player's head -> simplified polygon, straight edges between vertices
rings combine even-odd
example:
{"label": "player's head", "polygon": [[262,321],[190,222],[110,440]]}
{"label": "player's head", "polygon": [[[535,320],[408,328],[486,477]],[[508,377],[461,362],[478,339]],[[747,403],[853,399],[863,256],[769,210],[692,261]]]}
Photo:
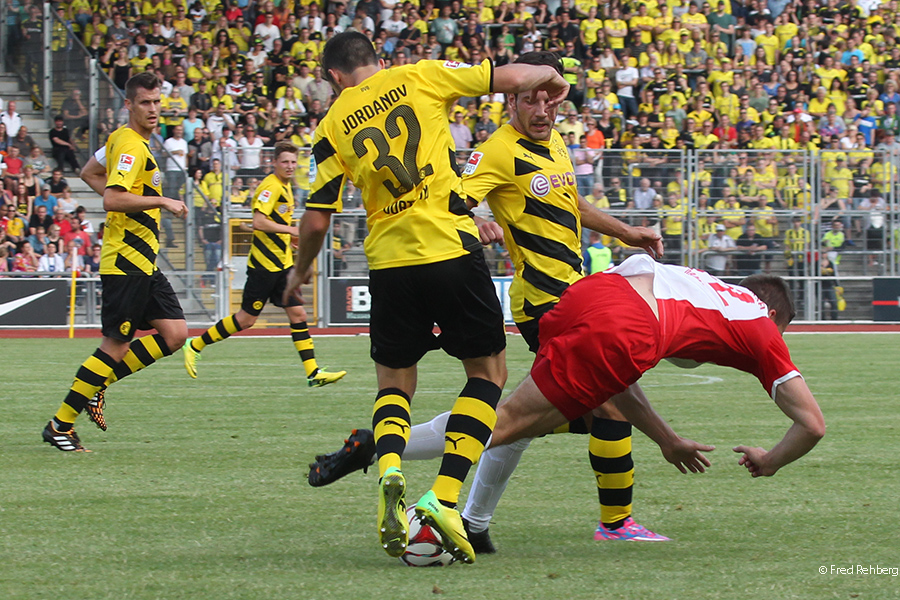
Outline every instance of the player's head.
{"label": "player's head", "polygon": [[294,174],[297,163],[298,148],[292,143],[288,141],[280,141],[275,145],[274,152],[274,171],[276,176],[284,182],[290,181]]}
{"label": "player's head", "polygon": [[336,35],[327,42],[322,52],[321,65],[324,75],[338,93],[345,87],[355,85],[347,81],[349,76],[360,67],[383,66],[383,62],[378,59],[370,39],[363,34],[355,31],[347,31]]}
{"label": "player's head", "polygon": [[[547,140],[551,137],[559,106],[549,104],[549,95],[544,91],[532,90],[516,94],[510,94],[507,98],[512,125],[516,130],[530,138],[537,140]],[[551,66],[562,76],[563,71],[560,59],[555,53],[547,51],[538,51],[521,54],[514,63],[544,66]]]}
{"label": "player's head", "polygon": [[741,281],[740,285],[750,290],[769,307],[769,316],[779,329],[783,333],[796,314],[791,292],[785,280],[776,276],[764,274],[754,274]]}
{"label": "player's head", "polygon": [[130,78],[126,83],[126,107],[130,113],[129,125],[144,136],[148,137],[158,123],[160,110],[160,97],[161,81],[154,73],[146,71]]}

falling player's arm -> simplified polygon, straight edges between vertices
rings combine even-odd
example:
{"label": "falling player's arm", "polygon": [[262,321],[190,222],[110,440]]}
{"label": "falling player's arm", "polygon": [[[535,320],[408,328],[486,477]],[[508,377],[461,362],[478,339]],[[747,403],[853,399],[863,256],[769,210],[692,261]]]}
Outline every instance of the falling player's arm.
{"label": "falling player's arm", "polygon": [[579,194],[579,210],[581,214],[582,225],[587,228],[618,239],[630,246],[643,248],[654,257],[661,257],[663,253],[663,245],[661,235],[648,227],[633,227],[610,215],[601,211],[591,204]]}
{"label": "falling player's arm", "polygon": [[768,451],[758,447],[739,446],[734,448],[735,452],[743,454],[738,464],[745,466],[753,477],[772,476],[782,467],[798,459],[810,451],[825,434],[824,418],[816,401],[802,377],[795,377],[778,385],[776,391],[775,402],[779,407],[793,422],[781,441]]}
{"label": "falling player's arm", "polygon": [[626,419],[652,440],[658,444],[665,458],[683,473],[690,471],[694,473],[703,472],[712,463],[701,453],[715,450],[715,446],[705,445],[679,436],[671,427],[653,408],[647,398],[638,386],[630,386],[626,392],[616,397],[615,405]]}

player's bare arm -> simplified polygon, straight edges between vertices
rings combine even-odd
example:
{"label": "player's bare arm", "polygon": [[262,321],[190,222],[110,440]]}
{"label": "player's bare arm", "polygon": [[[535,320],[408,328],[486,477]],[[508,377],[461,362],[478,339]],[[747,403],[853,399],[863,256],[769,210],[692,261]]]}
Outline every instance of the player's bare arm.
{"label": "player's bare arm", "polygon": [[107,174],[105,166],[98,162],[93,155],[83,167],[79,177],[94,191],[101,196],[105,196],[105,191],[107,179]]}
{"label": "player's bare arm", "polygon": [[560,104],[567,96],[569,89],[569,84],[554,68],[544,65],[508,64],[494,70],[493,91],[508,94],[516,94],[535,89],[547,92],[549,98],[548,103],[554,106]]}
{"label": "player's bare arm", "polygon": [[692,440],[679,436],[671,427],[653,408],[644,394],[630,393],[632,394],[621,394],[616,397],[615,405],[628,421],[651,439],[658,444],[664,457],[682,473],[702,473],[712,463],[701,453],[713,451],[715,446],[701,444]]}
{"label": "player's bare arm", "polygon": [[299,229],[295,226],[276,223],[258,210],[253,212],[253,229],[268,233],[275,233],[288,234],[292,236],[297,237],[299,233]]}
{"label": "player's bare arm", "polygon": [[612,216],[601,211],[579,196],[579,209],[584,227],[618,239],[630,246],[642,248],[656,258],[663,256],[663,243],[660,234],[649,228],[631,226]]}
{"label": "player's bare arm", "polygon": [[331,212],[308,210],[302,216],[299,227],[299,234],[300,238],[294,265],[289,275],[284,294],[285,303],[290,297],[295,297],[302,301],[302,296],[300,292],[300,286],[309,280],[311,274],[310,270],[313,262],[321,249],[331,223]]}
{"label": "player's bare arm", "polygon": [[140,196],[127,191],[117,186],[106,188],[103,194],[103,206],[105,211],[128,212],[134,212],[162,208],[179,217],[185,217],[187,213],[187,207],[182,201],[160,196]]}
{"label": "player's bare arm", "polygon": [[759,447],[737,446],[733,451],[743,454],[738,463],[746,467],[753,477],[772,476],[782,467],[807,454],[825,435],[824,417],[815,399],[803,379],[798,376],[778,385],[775,400],[776,404],[793,422],[781,441],[769,451]]}

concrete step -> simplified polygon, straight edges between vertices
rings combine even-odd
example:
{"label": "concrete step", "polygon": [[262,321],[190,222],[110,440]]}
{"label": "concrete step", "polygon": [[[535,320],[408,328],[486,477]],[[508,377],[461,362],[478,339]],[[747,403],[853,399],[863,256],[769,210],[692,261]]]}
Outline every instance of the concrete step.
{"label": "concrete step", "polygon": [[18,92],[20,89],[20,80],[15,77],[11,76],[7,79],[0,79],[0,95],[4,94],[8,92]]}

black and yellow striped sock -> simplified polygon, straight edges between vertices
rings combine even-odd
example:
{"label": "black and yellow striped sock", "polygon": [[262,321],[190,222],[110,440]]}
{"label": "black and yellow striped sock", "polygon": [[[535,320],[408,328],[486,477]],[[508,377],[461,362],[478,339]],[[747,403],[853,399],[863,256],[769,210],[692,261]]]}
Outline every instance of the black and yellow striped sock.
{"label": "black and yellow striped sock", "polygon": [[201,352],[206,346],[224,340],[242,329],[237,320],[235,315],[231,315],[216,323],[200,336],[192,339],[190,343],[192,348],[197,352]]}
{"label": "black and yellow striped sock", "polygon": [[589,433],[589,429],[585,417],[579,417],[554,429],[551,433],[554,434],[562,433],[585,434]]}
{"label": "black and yellow striped sock", "polygon": [[294,323],[290,324],[293,343],[301,358],[307,377],[314,375],[319,370],[316,362],[313,342],[309,332],[307,322],[302,322]]}
{"label": "black and yellow striped sock", "polygon": [[385,388],[378,392],[373,409],[373,416],[372,421],[376,444],[376,453],[378,457],[379,477],[383,476],[386,470],[391,467],[401,468],[401,456],[409,439],[411,426],[410,407],[411,402],[409,396],[399,389],[395,388]]}
{"label": "black and yellow striped sock", "polygon": [[479,378],[470,378],[454,405],[446,427],[444,453],[439,473],[432,488],[439,501],[446,506],[455,507],[458,501],[461,488],[472,465],[477,462],[493,430],[496,420],[496,407],[502,392],[501,388],[489,381]]}
{"label": "black and yellow striped sock", "polygon": [[631,423],[594,417],[591,433],[589,449],[591,465],[597,481],[601,521],[606,528],[615,529],[622,525],[623,521],[631,515],[634,472],[634,465],[632,455]]}
{"label": "black and yellow striped sock", "polygon": [[162,336],[158,333],[132,341],[128,352],[121,362],[116,365],[106,382],[107,386],[139,371],[149,366],[162,357],[173,354]]}
{"label": "black and yellow striped sock", "polygon": [[108,354],[98,348],[82,365],[77,372],[69,392],[54,417],[54,425],[58,431],[67,431],[71,429],[78,415],[84,410],[88,402],[101,387],[113,371],[116,363]]}

